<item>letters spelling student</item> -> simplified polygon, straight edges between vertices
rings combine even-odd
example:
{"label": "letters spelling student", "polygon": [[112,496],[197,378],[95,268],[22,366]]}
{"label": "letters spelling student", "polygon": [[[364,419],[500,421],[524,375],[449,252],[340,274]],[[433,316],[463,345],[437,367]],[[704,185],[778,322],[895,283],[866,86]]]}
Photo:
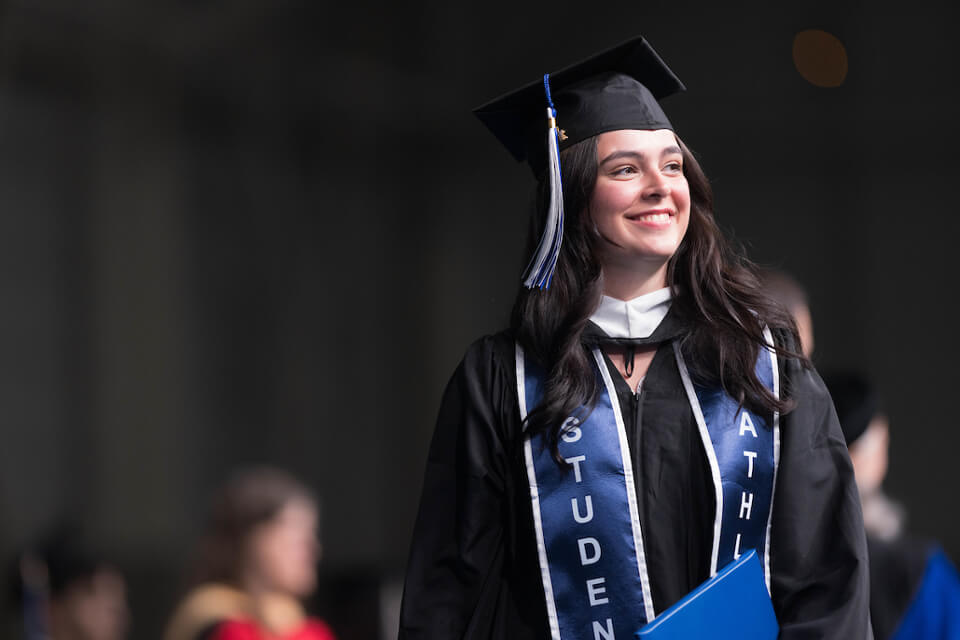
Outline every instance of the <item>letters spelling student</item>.
{"label": "letters spelling student", "polygon": [[[600,560],[602,552],[599,541],[590,535],[576,538],[581,566],[593,565]],[[605,576],[586,580],[586,589],[589,605],[593,607],[609,603],[609,599],[606,595]],[[588,494],[583,497],[582,507],[576,496],[571,499],[571,508],[575,524],[586,524],[594,519],[592,496]],[[583,435],[579,427],[580,420],[570,416],[565,422],[561,430],[563,441],[569,444],[577,443]],[[613,638],[613,622],[611,618],[607,618],[602,625],[599,621],[593,620],[594,638]],[[573,466],[574,478],[577,484],[582,482],[582,472],[581,463],[586,462],[586,456],[582,454],[566,457],[565,461]]]}

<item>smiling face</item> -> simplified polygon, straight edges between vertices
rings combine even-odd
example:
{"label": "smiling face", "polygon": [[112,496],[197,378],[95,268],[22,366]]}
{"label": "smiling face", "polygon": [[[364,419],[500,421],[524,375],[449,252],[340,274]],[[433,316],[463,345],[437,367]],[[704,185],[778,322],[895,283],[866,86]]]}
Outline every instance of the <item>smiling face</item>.
{"label": "smiling face", "polygon": [[589,212],[599,233],[598,256],[606,272],[636,272],[663,278],[660,286],[666,286],[666,264],[677,250],[686,232],[690,216],[690,190],[683,172],[683,155],[674,134],[671,130],[620,130],[599,134],[597,141],[598,176],[589,207]]}

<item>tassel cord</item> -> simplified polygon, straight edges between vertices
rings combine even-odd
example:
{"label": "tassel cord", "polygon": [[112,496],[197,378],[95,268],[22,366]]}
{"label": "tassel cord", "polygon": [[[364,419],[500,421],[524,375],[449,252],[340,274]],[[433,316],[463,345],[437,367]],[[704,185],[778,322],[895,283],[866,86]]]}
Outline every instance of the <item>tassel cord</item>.
{"label": "tassel cord", "polygon": [[556,110],[553,104],[549,81],[549,74],[544,75],[544,85],[547,103],[548,130],[547,134],[548,166],[550,185],[550,197],[544,229],[536,250],[524,273],[524,285],[528,288],[549,288],[556,266],[562,242],[564,218],[562,184],[559,160],[559,136],[556,124]]}

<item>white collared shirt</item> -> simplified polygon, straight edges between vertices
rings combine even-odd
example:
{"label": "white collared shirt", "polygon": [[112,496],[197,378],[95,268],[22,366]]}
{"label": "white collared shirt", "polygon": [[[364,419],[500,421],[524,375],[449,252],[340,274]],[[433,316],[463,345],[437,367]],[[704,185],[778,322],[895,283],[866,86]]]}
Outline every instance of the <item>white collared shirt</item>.
{"label": "white collared shirt", "polygon": [[604,295],[598,307],[590,319],[611,338],[648,338],[663,320],[669,310],[672,300],[671,288],[667,287],[626,301],[621,300]]}

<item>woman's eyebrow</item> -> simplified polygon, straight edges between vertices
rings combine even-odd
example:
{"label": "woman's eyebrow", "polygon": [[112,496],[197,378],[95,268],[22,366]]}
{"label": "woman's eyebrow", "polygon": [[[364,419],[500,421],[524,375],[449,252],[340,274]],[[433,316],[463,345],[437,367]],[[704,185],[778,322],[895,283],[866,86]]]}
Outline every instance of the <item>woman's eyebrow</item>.
{"label": "woman's eyebrow", "polygon": [[[641,161],[646,158],[645,154],[638,151],[623,150],[613,152],[604,158],[600,163],[602,165],[614,160],[625,158],[632,158],[638,161]],[[663,149],[660,154],[661,158],[668,155],[677,154],[681,154],[682,152],[678,146],[671,145]]]}
{"label": "woman's eyebrow", "polygon": [[620,151],[616,151],[610,154],[599,163],[602,165],[614,160],[629,157],[641,162],[646,157],[642,152],[622,150]]}

